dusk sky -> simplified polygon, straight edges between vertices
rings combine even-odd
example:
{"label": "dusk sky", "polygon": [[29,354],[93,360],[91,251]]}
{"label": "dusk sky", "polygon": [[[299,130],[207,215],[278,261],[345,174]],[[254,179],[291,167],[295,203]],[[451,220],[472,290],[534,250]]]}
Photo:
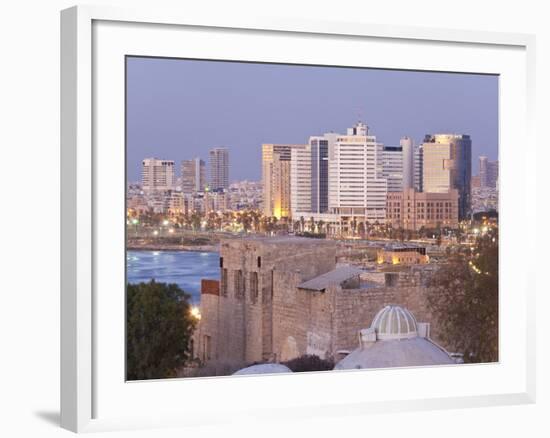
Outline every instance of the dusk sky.
{"label": "dusk sky", "polygon": [[213,147],[227,147],[230,151],[230,180],[261,180],[261,143],[307,143],[309,136],[332,132],[343,133],[360,119],[366,123],[379,142],[389,145],[398,145],[401,137],[408,134],[418,145],[427,133],[463,133],[472,136],[472,174],[478,174],[478,155],[487,155],[491,161],[498,157],[498,77],[486,75],[420,72],[328,67],[322,67],[131,57],[127,59],[127,161],[129,181],[140,181],[141,159],[149,157],[175,160],[178,177],[181,160],[199,156],[208,163],[208,150]]}

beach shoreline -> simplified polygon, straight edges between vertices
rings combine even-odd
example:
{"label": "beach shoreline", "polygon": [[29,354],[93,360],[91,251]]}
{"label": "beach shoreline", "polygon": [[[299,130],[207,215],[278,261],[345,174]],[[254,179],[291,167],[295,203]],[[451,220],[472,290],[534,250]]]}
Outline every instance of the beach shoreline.
{"label": "beach shoreline", "polygon": [[211,245],[192,245],[170,244],[152,244],[149,243],[145,244],[127,244],[126,249],[134,251],[174,251],[197,252],[219,252],[219,244]]}

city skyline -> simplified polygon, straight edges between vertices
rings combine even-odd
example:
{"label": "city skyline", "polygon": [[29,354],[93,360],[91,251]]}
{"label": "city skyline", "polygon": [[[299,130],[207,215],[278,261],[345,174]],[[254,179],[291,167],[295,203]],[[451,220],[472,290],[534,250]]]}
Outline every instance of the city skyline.
{"label": "city skyline", "polygon": [[[469,134],[472,138],[472,154],[476,157],[484,154],[491,160],[498,160],[498,80],[496,76],[448,73],[411,72],[349,68],[305,66],[130,57],[127,61],[127,161],[129,181],[139,181],[142,160],[146,157],[174,160],[177,164],[198,157],[206,161],[210,149],[223,146],[229,149],[232,161],[230,180],[261,180],[261,143],[303,144],[310,136],[342,131],[354,121],[362,118],[381,142],[387,146],[398,146],[401,136],[413,137],[415,145],[421,144],[425,134],[448,132]],[[473,165],[472,174],[477,174],[477,161]]]}

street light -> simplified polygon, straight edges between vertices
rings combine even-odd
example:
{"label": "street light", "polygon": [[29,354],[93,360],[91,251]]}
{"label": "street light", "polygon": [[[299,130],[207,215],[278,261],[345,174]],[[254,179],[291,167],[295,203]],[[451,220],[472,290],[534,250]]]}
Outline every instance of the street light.
{"label": "street light", "polygon": [[193,306],[190,312],[193,317],[198,320],[202,319],[201,318],[201,315],[200,310],[197,306]]}
{"label": "street light", "polygon": [[135,233],[136,238],[138,234],[138,228],[139,220],[137,218],[133,218],[131,222],[134,225]]}

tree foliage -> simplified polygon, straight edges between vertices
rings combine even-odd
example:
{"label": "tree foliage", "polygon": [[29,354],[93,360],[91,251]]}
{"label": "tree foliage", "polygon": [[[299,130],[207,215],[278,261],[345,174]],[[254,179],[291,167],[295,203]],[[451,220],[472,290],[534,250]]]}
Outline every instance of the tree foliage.
{"label": "tree foliage", "polygon": [[134,380],[152,379],[174,377],[176,373],[176,369],[182,366],[189,357],[189,347],[191,338],[196,322],[190,311],[189,296],[175,284],[158,283],[153,280],[149,283],[127,284],[127,328],[126,332],[127,344],[127,380]]}
{"label": "tree foliage", "polygon": [[493,230],[478,239],[474,247],[458,250],[449,254],[448,263],[441,266],[428,283],[428,304],[440,329],[440,337],[443,342],[458,352],[463,353],[465,362],[491,362],[498,361],[498,234]]}
{"label": "tree foliage", "polygon": [[303,355],[301,356],[282,363],[294,372],[326,371],[334,369],[334,361],[322,359],[316,355]]}

